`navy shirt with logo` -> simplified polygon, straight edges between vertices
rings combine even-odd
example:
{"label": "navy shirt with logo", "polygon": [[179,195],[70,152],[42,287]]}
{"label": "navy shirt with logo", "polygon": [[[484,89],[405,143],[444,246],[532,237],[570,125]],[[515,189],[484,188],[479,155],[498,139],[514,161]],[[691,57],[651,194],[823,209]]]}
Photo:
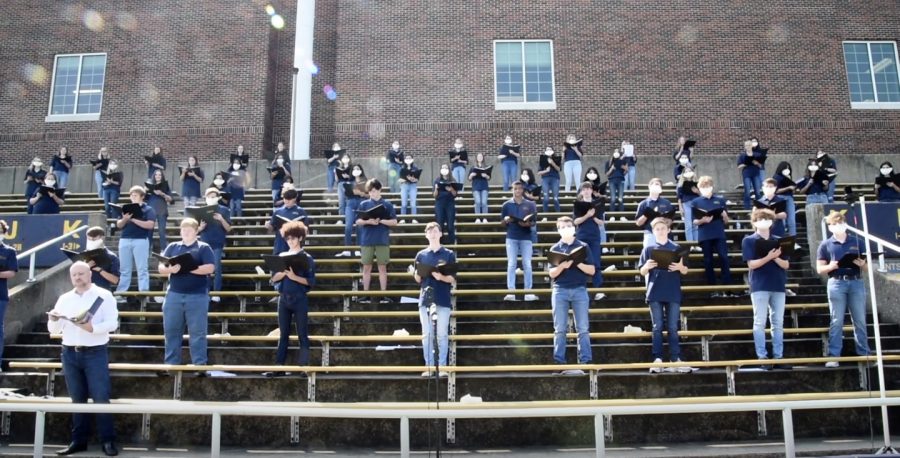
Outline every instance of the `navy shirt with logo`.
{"label": "navy shirt with logo", "polygon": [[[702,241],[725,238],[725,226],[723,218],[713,218],[711,222],[704,224],[698,226],[698,241]],[[710,199],[702,196],[695,198],[690,204],[694,209],[711,210],[719,208],[726,208],[726,200],[721,196],[713,195]],[[700,219],[700,215],[696,212],[693,212],[693,219]]]}
{"label": "navy shirt with logo", "polygon": [[[571,267],[566,269],[558,276],[552,280],[552,286],[560,288],[571,288],[584,287],[591,276],[589,276],[582,271],[573,263]],[[582,264],[593,265],[592,261],[593,257],[590,248],[583,242],[576,239],[572,244],[568,244],[561,240],[551,247],[551,251],[562,253],[570,253],[577,248],[581,247],[585,252],[585,259]]]}
{"label": "navy shirt with logo", "polygon": [[[673,208],[672,203],[667,199],[659,196],[655,201],[648,197],[640,202],[636,212],[635,219],[637,219],[642,216],[643,212],[647,209],[655,209],[659,213],[664,213],[672,210]],[[647,220],[642,227],[645,232],[652,233],[651,218],[647,218]]]}
{"label": "navy shirt with logo", "polygon": [[[60,206],[52,197],[41,194],[40,190],[37,190],[32,197],[39,197],[38,201],[33,206],[32,214],[58,214],[60,211]],[[65,200],[64,196],[58,196],[60,199]]]}
{"label": "navy shirt with logo", "polygon": [[[148,239],[152,237],[153,229],[143,229],[133,222],[135,220],[130,220],[125,225],[122,230],[120,238],[125,239]],[[147,203],[142,203],[141,208],[143,213],[143,217],[142,221],[156,221],[157,217],[155,211]]]}
{"label": "navy shirt with logo", "polygon": [[[783,293],[786,289],[787,272],[777,264],[775,260],[771,260],[757,269],[751,269],[749,273],[750,293],[762,291]],[[762,256],[756,256],[756,242],[762,238],[758,233],[754,233],[745,237],[742,241],[742,253],[743,261],[747,262],[765,257],[767,253]],[[770,235],[769,240],[778,240],[780,237],[774,235]]]}
{"label": "navy shirt with logo", "polygon": [[[120,276],[120,261],[118,256],[113,252],[107,248],[106,251],[110,261],[110,266],[105,271],[115,276]],[[92,283],[93,283],[102,288],[112,291],[116,288],[98,272],[92,269],[91,274]]]}
{"label": "navy shirt with logo", "polygon": [[[303,208],[297,205],[290,206],[292,207],[282,206],[275,210],[269,222],[272,227],[280,227],[286,222],[277,216],[283,217],[289,220],[294,220],[301,216],[305,217],[298,220],[308,226],[310,223],[308,215]],[[275,230],[275,239],[273,249],[273,254],[279,254],[290,249],[282,237],[279,230]]]}
{"label": "navy shirt with logo", "polygon": [[518,163],[518,157],[509,152],[513,150],[509,146],[505,145],[502,145],[499,150],[499,155],[505,155],[501,162],[505,162]]}
{"label": "navy shirt with logo", "polygon": [[[223,225],[217,221],[215,221],[211,224],[207,224],[203,231],[200,232],[200,239],[204,242],[208,244],[213,248],[220,249],[224,247],[227,234]],[[231,224],[230,211],[227,207],[219,204],[217,211],[229,225]]]}
{"label": "navy shirt with logo", "polygon": [[[0,241],[0,271],[9,271],[18,272],[18,263],[16,250],[10,246]],[[9,301],[7,279],[3,278],[0,278],[0,300],[5,301]]]}
{"label": "navy shirt with logo", "polygon": [[[197,275],[181,270],[169,276],[169,291],[182,294],[208,294],[209,283],[207,275]],[[204,242],[198,240],[190,245],[186,245],[182,242],[174,242],[169,244],[162,254],[167,257],[174,257],[189,252],[198,265],[215,264],[215,257],[211,247]]]}
{"label": "navy shirt with logo", "polygon": [[[600,227],[594,218],[602,218],[602,215],[595,211],[594,216],[586,219],[582,224],[576,226],[576,238],[581,241],[588,242],[599,242],[601,239],[601,234]],[[573,220],[578,217],[573,211],[572,216]],[[596,203],[595,199],[594,203]]]}
{"label": "navy shirt with logo", "polygon": [[[844,242],[840,242],[832,236],[821,242],[817,251],[817,260],[821,260],[828,263],[834,260],[840,261],[846,254],[856,254],[865,253],[865,243],[854,235],[848,234]],[[828,273],[829,277],[849,275],[860,276],[860,269],[857,265],[847,268],[840,268]]]}
{"label": "navy shirt with logo", "polygon": [[[476,174],[472,180],[472,191],[487,191],[489,188],[489,180],[484,175]],[[475,168],[473,167],[469,172],[470,174],[474,172]]]}
{"label": "navy shirt with logo", "polygon": [[[303,285],[285,277],[277,284],[277,291],[282,294],[286,295],[299,296],[305,300],[307,294],[315,285],[315,277],[316,269],[314,259],[306,252],[302,250],[298,253],[306,257],[309,266],[309,270],[302,272],[293,272],[297,275],[306,279],[309,285]],[[283,252],[281,256],[287,256],[289,252]]]}
{"label": "navy shirt with logo", "polygon": [[[359,226],[358,231],[359,242],[360,246],[369,246],[390,245],[389,236],[390,228],[382,223],[377,225],[365,225]],[[363,200],[359,205],[358,211],[366,211],[382,204],[388,212],[389,216],[382,219],[396,219],[396,213],[392,204],[383,198],[377,201],[370,199]]]}
{"label": "navy shirt with logo", "polygon": [[[672,272],[665,268],[657,267],[650,270],[648,274],[647,283],[646,302],[653,302],[682,303],[681,279],[682,275],[680,272]],[[644,248],[639,259],[638,268],[641,268],[645,263],[651,259],[651,251],[655,249],[661,249],[669,251],[677,251],[680,246],[669,240],[664,244],[660,244],[654,239],[652,245]]]}
{"label": "navy shirt with logo", "polygon": [[[776,182],[776,189],[785,188],[792,185],[792,184],[797,185],[788,177],[786,177],[782,174],[776,174],[773,178]],[[784,196],[793,196],[794,192],[793,190],[787,190],[777,195]]]}
{"label": "navy shirt with logo", "polygon": [[[438,251],[433,251],[429,248],[426,248],[417,253],[415,257],[415,263],[435,267],[441,264],[452,264],[457,262],[456,256],[454,252],[442,246]],[[434,301],[437,306],[450,308],[452,306],[451,297],[451,290],[452,284],[442,281],[436,280],[433,276],[429,275],[421,278],[421,285],[422,291],[429,286],[433,288],[434,296]],[[423,304],[424,292],[420,293],[420,306],[430,306],[430,304]]]}
{"label": "navy shirt with logo", "polygon": [[[537,208],[534,202],[523,198],[521,203],[517,204],[513,198],[504,203],[501,209],[501,219],[509,216],[521,219],[526,216],[534,214],[531,221],[537,222]],[[515,222],[510,222],[506,227],[506,238],[512,240],[531,240],[531,227],[523,227]]]}
{"label": "navy shirt with logo", "polygon": [[186,175],[182,184],[182,197],[192,197],[199,198],[201,195],[201,184],[205,177],[202,169],[197,168],[194,172],[199,181],[193,176]]}

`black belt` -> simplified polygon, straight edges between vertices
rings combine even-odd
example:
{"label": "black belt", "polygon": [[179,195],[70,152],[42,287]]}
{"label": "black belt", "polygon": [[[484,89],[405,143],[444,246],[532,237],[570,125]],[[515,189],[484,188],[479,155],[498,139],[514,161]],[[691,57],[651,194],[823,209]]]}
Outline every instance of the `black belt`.
{"label": "black belt", "polygon": [[105,350],[107,346],[105,343],[101,345],[91,346],[73,346],[63,345],[63,349],[64,348],[71,351],[80,352],[89,352],[101,350]]}
{"label": "black belt", "polygon": [[840,280],[845,280],[847,281],[852,280],[857,280],[861,278],[859,275],[833,275],[835,276],[830,276],[831,279]]}

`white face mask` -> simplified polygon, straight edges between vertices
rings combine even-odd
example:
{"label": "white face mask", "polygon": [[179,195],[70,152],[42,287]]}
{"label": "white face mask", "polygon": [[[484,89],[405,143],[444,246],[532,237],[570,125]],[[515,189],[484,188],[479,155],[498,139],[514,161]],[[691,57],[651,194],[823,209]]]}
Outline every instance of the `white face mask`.
{"label": "white face mask", "polygon": [[694,172],[690,171],[686,171],[682,173],[683,178],[688,179],[692,178],[694,176]]}
{"label": "white face mask", "polygon": [[118,164],[109,164],[109,169],[112,170],[116,170],[118,166],[116,165]]}
{"label": "white face mask", "polygon": [[702,187],[698,188],[702,196],[709,198],[711,196],[713,192],[713,188],[711,187]]}
{"label": "white face mask", "polygon": [[788,177],[791,175],[791,170],[789,169],[785,169],[782,171],[782,175]]}
{"label": "white face mask", "polygon": [[232,165],[233,170],[239,170],[241,165],[239,164],[241,163],[236,163]]}
{"label": "white face mask", "polygon": [[463,144],[461,143],[456,143],[455,142],[454,147],[457,150],[461,150],[463,148]]}
{"label": "white face mask", "polygon": [[520,177],[522,181],[527,182],[529,181],[529,175],[525,174],[522,174]]}
{"label": "white face mask", "polygon": [[34,168],[40,168],[43,164],[42,162],[38,161],[35,161],[31,163]]}
{"label": "white face mask", "polygon": [[552,156],[554,153],[555,152],[551,149],[548,149],[543,153],[547,156]]}
{"label": "white face mask", "polygon": [[280,159],[277,159],[276,163],[279,165],[283,165],[284,163],[284,159],[278,158]]}
{"label": "white face mask", "polygon": [[400,147],[400,144],[398,143],[393,143],[392,145],[392,149],[395,151],[399,151]]}
{"label": "white face mask", "polygon": [[841,234],[846,233],[847,229],[847,225],[844,223],[839,223],[841,224],[828,225],[828,229],[833,233],[837,234]]}
{"label": "white face mask", "polygon": [[220,186],[223,184],[224,184],[224,180],[220,178],[218,178],[213,181],[213,182],[215,185]]}
{"label": "white face mask", "polygon": [[218,203],[219,199],[218,197],[207,197],[206,196],[205,201],[207,205],[214,205]]}
{"label": "white face mask", "polygon": [[586,175],[586,176],[588,180],[593,181],[597,179],[598,175],[594,173],[590,173]]}
{"label": "white face mask", "polygon": [[97,249],[102,247],[104,243],[103,239],[101,238],[102,239],[92,240],[87,240],[85,246],[86,250],[92,250]]}
{"label": "white face mask", "polygon": [[620,153],[616,152],[614,153],[613,154],[613,158],[618,159],[620,157]]}
{"label": "white face mask", "polygon": [[751,147],[756,148],[758,146],[758,142],[754,141],[752,142],[751,143]]}
{"label": "white face mask", "polygon": [[821,158],[825,156],[827,154],[824,152],[820,152],[822,151],[818,152],[817,153],[816,157],[819,158]]}
{"label": "white face mask", "polygon": [[410,165],[415,161],[411,158],[406,158],[404,161],[404,162],[406,165]]}
{"label": "white face mask", "polygon": [[893,169],[890,167],[883,167],[885,168],[881,168],[880,171],[882,175],[890,175]]}
{"label": "white face mask", "polygon": [[569,227],[558,228],[558,232],[561,238],[565,239],[569,239],[574,237],[576,232],[576,228],[574,227],[569,226]]}
{"label": "white face mask", "polygon": [[648,187],[650,193],[654,193],[657,194],[661,193],[661,189],[662,190],[660,185],[654,184],[655,185],[650,185],[649,188]]}
{"label": "white face mask", "polygon": [[686,157],[680,157],[679,159],[679,163],[682,165],[686,165],[689,161],[690,160]]}
{"label": "white face mask", "polygon": [[440,169],[440,174],[443,176],[445,176],[449,174],[449,169],[443,168]]}
{"label": "white face mask", "polygon": [[512,139],[510,137],[506,137],[504,140],[504,144],[509,145],[513,144],[512,143]]}
{"label": "white face mask", "polygon": [[352,176],[357,177],[361,176],[362,175],[362,171],[357,169],[352,171]]}
{"label": "white face mask", "polygon": [[773,187],[769,186],[765,186],[762,188],[763,194],[767,197],[765,198],[771,199],[774,197],[776,189]]}
{"label": "white face mask", "polygon": [[55,180],[49,179],[51,180],[45,180],[45,185],[52,187],[55,186],[56,182],[56,180]]}
{"label": "white face mask", "polygon": [[347,165],[349,165],[350,161],[351,160],[347,157],[341,159],[342,164]]}
{"label": "white face mask", "polygon": [[759,220],[753,223],[754,227],[758,229],[764,229],[762,230],[769,229],[773,224],[773,220],[764,219],[763,220]]}
{"label": "white face mask", "polygon": [[808,168],[809,171],[814,172],[818,171],[819,169],[820,168],[816,165],[810,165]]}

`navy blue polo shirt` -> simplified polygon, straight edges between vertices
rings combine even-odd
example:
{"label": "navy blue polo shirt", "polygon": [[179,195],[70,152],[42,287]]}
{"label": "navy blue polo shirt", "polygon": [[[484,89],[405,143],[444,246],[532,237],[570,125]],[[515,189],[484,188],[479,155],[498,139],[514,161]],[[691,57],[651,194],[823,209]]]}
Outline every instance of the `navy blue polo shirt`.
{"label": "navy blue polo shirt", "polygon": [[230,193],[232,200],[245,200],[245,189],[243,183],[244,176],[246,176],[246,172],[241,171],[237,171],[237,176],[233,170],[229,178],[226,185],[225,191]]}
{"label": "navy blue polo shirt", "polygon": [[[315,286],[315,275],[316,271],[315,262],[311,255],[301,249],[300,254],[306,257],[309,266],[309,270],[305,272],[294,272],[308,281],[309,286],[303,285],[285,277],[277,284],[277,291],[282,294],[287,295],[298,295],[305,298],[307,293]],[[285,256],[289,255],[287,251],[279,254]]]}
{"label": "navy blue polo shirt", "polygon": [[693,191],[693,188],[697,187],[697,183],[693,181],[686,180],[682,182],[682,185],[676,188],[676,193],[678,198],[682,203],[686,203],[691,201],[699,196],[699,194]]}
{"label": "navy blue polo shirt", "polygon": [[[218,249],[223,248],[225,244],[227,233],[223,225],[215,220],[212,224],[208,224],[200,234],[200,239],[210,245],[210,247]],[[226,207],[222,205],[218,205],[217,213],[220,213],[225,220],[230,225],[231,223],[230,214],[230,210]]]}
{"label": "navy blue polo shirt", "polygon": [[566,148],[564,154],[564,162],[574,161],[582,159],[571,146],[566,146]]}
{"label": "navy blue polo shirt", "polygon": [[797,188],[801,189],[806,186],[809,181],[812,181],[812,183],[806,192],[807,195],[818,194],[824,194],[827,190],[827,186],[822,185],[821,181],[813,179],[809,177],[805,177],[797,182]]}
{"label": "navy blue polo shirt", "polygon": [[67,155],[65,159],[62,158],[57,155],[54,155],[51,161],[51,169],[55,172],[62,172],[67,173],[71,170],[64,165],[67,164],[71,167],[72,165],[72,156]]}
{"label": "navy blue polo shirt", "polygon": [[[290,220],[294,219],[301,216],[305,216],[307,217],[299,221],[301,221],[308,226],[310,222],[308,215],[303,208],[296,204],[290,207],[282,206],[276,209],[270,219],[269,223],[273,228],[282,226],[281,225],[286,222],[276,217],[281,216]],[[273,254],[279,254],[289,250],[289,247],[282,237],[279,230],[275,230],[275,239],[273,249]]]}
{"label": "navy blue polo shirt", "polygon": [[[539,186],[539,185],[535,183],[531,183],[529,184],[525,184],[523,188],[525,192],[526,192],[533,195],[534,190]],[[525,198],[525,200],[534,201],[534,199],[529,199],[523,195],[523,198]]]}
{"label": "navy blue polo shirt", "polygon": [[[105,271],[115,276],[120,276],[120,264],[119,257],[113,252],[107,248],[107,255],[110,260],[110,267]],[[91,278],[93,283],[102,288],[112,291],[116,288],[98,272],[93,270],[91,272]]]}
{"label": "navy blue polo shirt", "polygon": [[[652,200],[648,197],[640,202],[635,215],[635,219],[638,219],[647,208],[658,208],[657,213],[663,213],[669,211],[673,208],[672,203],[667,199],[659,196],[656,200]],[[642,227],[645,232],[652,233],[651,218],[647,218],[647,220]]]}
{"label": "navy blue polo shirt", "polygon": [[[507,216],[515,217],[520,219],[530,214],[534,214],[532,221],[537,221],[537,208],[533,201],[523,199],[522,203],[517,204],[513,198],[504,203],[501,209],[501,220]],[[506,225],[506,239],[515,240],[531,240],[531,227],[522,227],[513,221],[511,223]]]}
{"label": "navy blue polo shirt", "polygon": [[[480,174],[475,176],[472,180],[472,191],[485,191],[489,189],[489,180]],[[473,173],[475,168],[474,167],[468,171],[470,174]]]}
{"label": "navy blue polo shirt", "polygon": [[[37,190],[32,197],[41,196],[34,205],[32,210],[32,214],[56,214],[60,213],[60,206],[52,197],[41,194],[39,189]],[[60,196],[61,200],[65,200],[64,196]]]}
{"label": "navy blue polo shirt", "polygon": [[[781,174],[777,174],[772,177],[776,182],[776,190],[779,189],[784,188],[790,185],[788,182],[791,179]],[[777,195],[784,196],[793,196],[794,192],[793,190],[788,190]]]}
{"label": "navy blue polo shirt", "polygon": [[114,172],[107,175],[107,178],[119,184],[108,184],[104,181],[102,185],[102,190],[113,190],[118,193],[121,193],[121,187],[123,180],[123,172]]}
{"label": "navy blue polo shirt", "polygon": [[[771,234],[779,238],[784,236],[786,231],[785,228],[785,220],[779,219],[775,219],[770,229]],[[785,198],[778,196],[780,195],[776,195],[770,200],[763,196],[757,200],[762,203],[769,205],[781,202],[785,202]]]}
{"label": "navy blue polo shirt", "polygon": [[[433,251],[429,248],[426,248],[417,253],[415,257],[415,263],[435,267],[441,264],[452,264],[457,262],[456,256],[454,252],[442,246],[437,252]],[[437,306],[450,308],[452,306],[451,297],[451,290],[452,284],[437,280],[430,275],[422,277],[421,287],[423,292],[425,287],[432,287],[434,292],[434,301]],[[424,293],[420,293],[420,306],[428,306],[431,304],[422,304]]]}
{"label": "navy blue polo shirt", "polygon": [[[702,241],[725,238],[725,229],[724,220],[720,218],[714,218],[709,224],[703,224],[698,226],[698,241]],[[710,199],[702,196],[696,198],[690,203],[693,208],[698,208],[704,210],[712,210],[718,208],[726,208],[726,200],[721,196],[713,195]],[[700,219],[696,212],[692,215],[694,219]]]}
{"label": "navy blue polo shirt", "polygon": [[[280,190],[284,183],[284,176],[279,178],[275,178],[271,180],[271,190]],[[285,159],[283,166],[287,174],[292,174],[290,162],[289,160]],[[273,161],[271,167],[277,167],[277,163]]]}
{"label": "navy blue polo shirt", "polygon": [[446,189],[445,185],[440,185],[441,179],[435,179],[432,186],[437,186],[437,195],[435,198],[436,201],[441,201],[446,203],[455,201],[455,196],[451,192]]}
{"label": "navy blue polo shirt", "polygon": [[[549,171],[540,177],[543,179],[550,178],[558,178],[560,177],[559,172],[556,168],[553,167],[548,165],[548,167]],[[562,167],[562,164],[557,164],[557,166]],[[544,189],[545,192],[549,190]],[[554,157],[556,156],[551,156]]]}
{"label": "navy blue polo shirt", "polygon": [[614,167],[612,173],[608,175],[608,181],[611,182],[620,181],[624,181],[625,177],[625,172],[620,168],[625,162],[621,159],[611,159],[606,162],[604,168],[604,174],[612,166]]}
{"label": "navy blue polo shirt", "polygon": [[[18,272],[18,263],[16,250],[10,246],[0,241],[0,271],[9,271]],[[9,301],[7,279],[3,278],[0,278],[0,300],[5,301]]]}
{"label": "navy blue polo shirt", "polygon": [[[571,288],[584,287],[591,277],[584,273],[574,264],[570,268],[566,269],[558,276],[552,280],[553,287],[564,288]],[[563,253],[569,253],[579,247],[584,247],[586,259],[582,264],[593,265],[592,261],[593,257],[590,249],[585,243],[575,239],[572,244],[567,244],[561,240],[551,247],[551,251]]]}
{"label": "navy blue polo shirt", "polygon": [[[751,163],[751,164],[745,166],[742,170],[742,177],[757,177],[760,173],[760,168],[756,165]],[[745,164],[744,160],[745,161],[748,157],[743,150],[737,157],[737,165]],[[754,149],[751,158],[758,161],[760,159],[760,155]]]}
{"label": "navy blue polo shirt", "polygon": [[[389,238],[390,228],[382,223],[377,225],[363,225],[358,227],[358,236],[360,246],[378,246],[380,245],[389,246],[390,242]],[[358,211],[366,211],[379,205],[383,205],[389,214],[388,218],[383,219],[396,219],[396,213],[392,204],[383,198],[377,201],[370,199],[363,200],[359,205]]]}
{"label": "navy blue polo shirt", "polygon": [[[141,228],[132,222],[135,220],[131,220],[123,227],[120,238],[123,239],[148,239],[152,237],[153,229],[148,230]],[[146,203],[142,203],[141,208],[143,213],[143,217],[142,221],[156,221],[156,212]]]}
{"label": "navy blue polo shirt", "polygon": [[[389,149],[386,156],[390,164],[395,167],[402,167],[405,156],[402,150],[396,151]],[[336,164],[338,161],[334,161],[329,164]]]}
{"label": "navy blue polo shirt", "polygon": [[[576,237],[577,239],[585,242],[600,241],[601,237],[601,233],[599,225],[594,220],[594,218],[602,218],[601,214],[595,212],[594,217],[588,218],[581,224],[576,226]],[[577,217],[573,211],[572,216],[573,220]]]}
{"label": "navy blue polo shirt", "polygon": [[35,171],[34,168],[29,166],[26,172],[26,178],[30,177],[37,181],[31,181],[27,182],[26,186],[25,197],[29,198],[33,197],[34,192],[40,187],[44,180],[48,172],[42,169]]}
{"label": "navy blue polo shirt", "polygon": [[[839,260],[848,253],[858,254],[865,253],[865,243],[854,235],[847,234],[845,242],[841,243],[832,236],[820,243],[817,252],[817,260],[821,260],[827,262],[834,260]],[[853,267],[847,268],[839,268],[829,273],[829,277],[847,275],[860,275],[860,268],[855,265]]]}
{"label": "navy blue polo shirt", "polygon": [[182,191],[182,197],[201,197],[201,186],[202,182],[205,178],[203,170],[198,168],[195,172],[197,176],[200,179],[199,183],[193,176],[188,176],[183,180]]}
{"label": "navy blue polo shirt", "polygon": [[501,162],[505,162],[518,163],[518,157],[514,156],[515,155],[510,154],[511,149],[506,145],[502,145],[499,150],[499,155],[505,155]]}
{"label": "navy blue polo shirt", "polygon": [[[880,201],[895,201],[900,200],[900,193],[894,189],[886,185],[883,185],[878,188],[877,195],[877,199]],[[893,174],[889,177],[892,178]]]}
{"label": "navy blue polo shirt", "polygon": [[[787,277],[787,271],[776,264],[775,260],[771,260],[759,268],[749,270],[750,293],[761,291],[785,293]],[[753,260],[760,259],[765,256],[756,256],[756,242],[762,238],[758,233],[754,233],[743,238],[742,243],[742,254],[744,263]],[[778,236],[770,235],[769,240],[779,240]]]}
{"label": "navy blue polo shirt", "polygon": [[[648,274],[647,283],[646,302],[651,302],[682,303],[682,298],[681,284],[682,276],[680,272],[671,272],[666,268],[657,267],[650,270]],[[662,249],[670,251],[677,251],[680,246],[669,240],[661,245],[657,243],[654,238],[652,245],[644,248],[641,253],[637,267],[641,268],[647,261],[651,259],[651,251],[654,249]]]}
{"label": "navy blue polo shirt", "polygon": [[[209,288],[208,275],[196,275],[182,270],[177,273],[169,275],[169,290],[176,293],[185,294],[208,294]],[[215,264],[215,256],[210,246],[204,242],[197,240],[191,245],[186,245],[182,242],[174,242],[169,244],[162,254],[167,257],[174,257],[189,252],[198,265]]]}

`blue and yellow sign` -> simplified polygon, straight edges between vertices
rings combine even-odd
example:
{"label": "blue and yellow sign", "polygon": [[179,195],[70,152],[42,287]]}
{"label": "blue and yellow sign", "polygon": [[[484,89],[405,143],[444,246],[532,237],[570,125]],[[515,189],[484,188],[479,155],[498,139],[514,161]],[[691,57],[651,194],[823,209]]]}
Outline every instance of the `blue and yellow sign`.
{"label": "blue and yellow sign", "polygon": [[[866,213],[869,233],[874,236],[896,245],[900,245],[900,203],[866,203]],[[860,205],[856,204],[851,207],[843,204],[827,204],[823,206],[824,214],[828,214],[832,211],[838,211],[845,214],[847,225],[863,230],[862,214]],[[885,248],[885,257],[900,257],[900,253]]]}
{"label": "blue and yellow sign", "polygon": [[[16,249],[20,253],[66,233],[84,226],[88,224],[88,214],[68,214],[44,215],[0,215],[0,219],[4,220],[9,224],[10,229],[5,242]],[[40,251],[36,255],[36,267],[41,268],[51,267],[68,259],[59,249],[60,248],[76,251],[83,251],[86,237],[85,232],[79,232],[60,242],[59,246],[55,248],[51,247]],[[20,268],[28,268],[28,258],[19,261]]]}

